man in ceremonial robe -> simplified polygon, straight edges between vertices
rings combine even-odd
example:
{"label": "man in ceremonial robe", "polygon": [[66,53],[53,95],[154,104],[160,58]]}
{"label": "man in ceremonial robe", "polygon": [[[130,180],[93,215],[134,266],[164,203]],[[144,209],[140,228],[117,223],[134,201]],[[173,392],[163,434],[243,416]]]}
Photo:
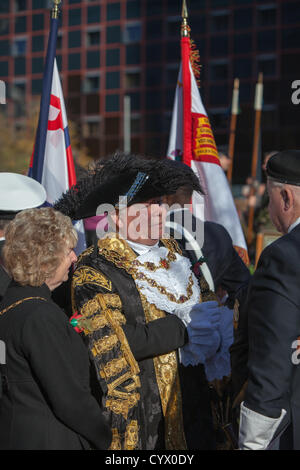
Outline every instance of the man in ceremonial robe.
{"label": "man in ceremonial robe", "polygon": [[240,449],[246,450],[283,449],[300,449],[300,404],[299,395],[300,381],[299,356],[298,352],[300,328],[300,291],[299,287],[300,265],[300,151],[292,150],[278,153],[270,158],[267,164],[267,187],[270,200],[269,205],[270,216],[277,230],[284,235],[267,247],[262,254],[250,285],[247,302],[241,314],[237,340],[232,349],[233,359],[233,372],[240,384],[248,378],[244,401],[241,406],[240,423]]}
{"label": "man in ceremonial robe", "polygon": [[[79,260],[73,278],[73,302],[78,314],[77,327],[82,329],[95,369],[106,411],[110,419],[114,437],[112,449],[187,449],[182,414],[182,401],[178,371],[178,351],[180,347],[180,361],[186,364],[196,364],[214,356],[221,343],[220,315],[221,309],[216,302],[209,301],[217,299],[202,275],[194,276],[191,263],[174,239],[163,239],[163,212],[158,200],[162,195],[174,193],[183,184],[192,184],[194,190],[201,191],[198,180],[191,180],[190,176],[177,169],[170,170],[163,162],[151,162],[131,156],[118,156],[108,161],[101,170],[72,190],[56,204],[56,208],[74,218],[81,218],[95,215],[97,206],[104,201],[116,204],[119,195],[125,195],[132,206],[140,202],[144,203],[145,216],[140,236],[134,239],[129,232],[125,232],[120,210],[115,219],[118,233],[103,238],[83,253]],[[156,230],[156,235],[152,237],[142,235],[145,227]],[[139,172],[128,192],[128,182]],[[226,322],[232,325],[232,317]]]}

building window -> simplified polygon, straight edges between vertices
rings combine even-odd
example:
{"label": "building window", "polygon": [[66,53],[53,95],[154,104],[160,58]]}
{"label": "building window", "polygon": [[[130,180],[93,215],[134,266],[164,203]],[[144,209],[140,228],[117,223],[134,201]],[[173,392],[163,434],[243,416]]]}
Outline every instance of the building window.
{"label": "building window", "polygon": [[146,71],[146,85],[147,87],[160,86],[160,85],[162,81],[162,76],[163,72],[161,67],[149,67]]}
{"label": "building window", "polygon": [[140,0],[128,0],[126,3],[126,15],[127,19],[135,18],[140,16]]}
{"label": "building window", "polygon": [[25,16],[19,16],[15,18],[15,33],[21,33],[26,32],[27,26],[27,17]]}
{"label": "building window", "polygon": [[216,32],[226,31],[228,30],[229,22],[229,16],[227,12],[214,12],[211,18],[211,31]]}
{"label": "building window", "polygon": [[[162,61],[162,57],[163,49],[160,43],[158,44],[152,44],[146,45],[146,62],[149,63],[157,63]],[[177,48],[179,47],[178,44],[178,40],[177,43]]]}
{"label": "building window", "polygon": [[248,78],[252,76],[252,60],[247,58],[239,58],[234,61],[234,68],[233,66],[234,72],[234,77],[241,78]]}
{"label": "building window", "polygon": [[69,75],[67,79],[68,85],[68,92],[70,93],[74,93],[78,94],[82,91],[81,88],[82,83],[81,79],[81,75],[71,74],[73,75]]}
{"label": "building window", "polygon": [[100,88],[100,75],[98,74],[96,75],[90,75],[85,77],[83,84],[83,92],[86,93],[93,93],[97,92]]}
{"label": "building window", "polygon": [[70,31],[68,34],[68,42],[69,48],[81,47],[81,31],[79,30],[77,31]]}
{"label": "building window", "polygon": [[107,95],[106,97],[105,104],[105,110],[108,112],[115,112],[119,111],[120,108],[119,95],[115,94],[111,95]]}
{"label": "building window", "polygon": [[283,23],[286,24],[291,24],[300,22],[300,6],[299,2],[286,2],[286,1],[282,3],[282,13]]}
{"label": "building window", "polygon": [[9,34],[9,20],[6,18],[1,18],[0,21],[0,35],[5,35]]}
{"label": "building window", "polygon": [[36,74],[43,73],[44,63],[44,62],[43,58],[33,58],[32,61],[32,74]]}
{"label": "building window", "polygon": [[25,0],[15,0],[14,5],[15,3],[15,10],[16,12],[23,11],[27,9],[27,1]]}
{"label": "building window", "polygon": [[141,131],[141,115],[139,114],[135,114],[137,115],[131,115],[131,130],[132,134],[140,133]]}
{"label": "building window", "polygon": [[162,126],[162,115],[160,114],[146,114],[145,125],[145,129],[147,133],[157,133],[161,132]]}
{"label": "building window", "polygon": [[119,20],[120,18],[120,3],[109,3],[111,4],[107,4],[107,21]]}
{"label": "building window", "polygon": [[10,52],[9,52],[10,50],[9,45],[9,41],[7,40],[2,40],[4,41],[0,41],[0,56],[8,56]]}
{"label": "building window", "polygon": [[74,53],[68,55],[68,69],[71,70],[77,70],[81,68],[81,58],[80,53]]}
{"label": "building window", "polygon": [[32,82],[32,94],[35,95],[40,95],[42,93],[43,81],[42,79],[33,79]]}
{"label": "building window", "polygon": [[7,77],[8,75],[8,62],[6,61],[1,61],[0,64],[0,77]]}
{"label": "building window", "polygon": [[264,52],[265,51],[274,51],[276,48],[276,31],[274,30],[270,30],[266,31],[262,31],[258,33],[258,38],[257,45],[258,51]]}
{"label": "building window", "polygon": [[146,14],[147,18],[149,16],[158,15],[162,13],[163,11],[163,3],[159,0],[154,1],[152,0],[147,0],[145,1],[146,5]]}
{"label": "building window", "polygon": [[70,10],[69,11],[69,26],[81,25],[81,9],[72,9]]}
{"label": "building window", "polygon": [[210,87],[210,103],[212,106],[216,106],[225,105],[228,103],[228,89],[227,85],[215,85]]}
{"label": "building window", "polygon": [[111,27],[107,27],[106,36],[106,42],[109,43],[119,43],[121,39],[121,33],[120,26],[109,26]]}
{"label": "building window", "polygon": [[100,123],[99,118],[94,118],[96,119],[90,118],[88,119],[92,119],[85,122],[83,127],[84,131],[83,133],[85,138],[96,137],[94,138],[99,138],[100,128]]}
{"label": "building window", "polygon": [[210,47],[210,51],[212,56],[223,56],[228,55],[228,37],[226,36],[216,36],[211,38]]}
{"label": "building window", "polygon": [[179,35],[181,24],[181,19],[178,17],[174,17],[172,18],[168,18],[167,23],[167,35],[170,37],[178,37]]}
{"label": "building window", "polygon": [[133,24],[128,24],[125,26],[124,33],[124,43],[128,44],[126,43],[140,42],[142,37],[142,28],[140,23],[131,23]]}
{"label": "building window", "polygon": [[0,9],[0,11],[1,15],[3,13],[9,13],[9,0],[1,0]]}
{"label": "building window", "polygon": [[234,52],[235,54],[239,54],[248,53],[252,48],[252,35],[250,34],[238,34],[234,36]]}
{"label": "building window", "polygon": [[252,9],[248,8],[247,9],[235,10],[234,13],[234,28],[235,30],[240,29],[252,28],[253,18],[253,13]]}
{"label": "building window", "polygon": [[219,62],[211,63],[210,68],[210,76],[212,80],[227,80],[228,76],[228,62],[226,61],[221,61],[223,62]]}
{"label": "building window", "polygon": [[120,88],[120,72],[107,72],[106,75],[106,89],[116,89]]}
{"label": "building window", "polygon": [[89,114],[98,114],[100,109],[99,95],[97,94],[90,94],[86,96],[86,113]]}
{"label": "building window", "polygon": [[32,9],[45,9],[47,5],[45,4],[47,4],[47,0],[32,0]]}
{"label": "building window", "polygon": [[150,91],[146,93],[146,106],[147,110],[153,110],[158,109],[162,107],[162,92],[158,90],[156,91]]}
{"label": "building window", "polygon": [[24,56],[26,53],[27,43],[27,39],[25,38],[18,38],[14,40],[12,44],[12,55],[15,57],[20,56]]}
{"label": "building window", "polygon": [[26,59],[23,57],[18,57],[14,59],[14,71],[15,75],[26,75]]}
{"label": "building window", "polygon": [[287,29],[282,30],[282,46],[284,49],[291,48],[299,48],[300,46],[300,41],[299,28],[291,28]]}
{"label": "building window", "polygon": [[130,45],[126,46],[126,64],[129,65],[134,64],[138,64],[140,61],[140,45]]}
{"label": "building window", "polygon": [[120,49],[110,49],[106,50],[106,66],[115,66],[120,65]]}
{"label": "building window", "polygon": [[276,6],[270,5],[266,5],[264,6],[259,6],[257,12],[257,21],[258,25],[263,27],[266,26],[272,26],[276,24],[277,14],[277,10]]}
{"label": "building window", "polygon": [[276,74],[276,57],[272,56],[274,57],[264,57],[258,58],[257,63],[258,73],[263,71],[264,76],[275,76]]}
{"label": "building window", "polygon": [[14,100],[25,100],[26,86],[26,82],[22,81],[23,82],[14,82],[12,85],[11,96],[13,99]]}
{"label": "building window", "polygon": [[171,42],[167,43],[167,52],[166,57],[168,62],[175,62],[180,61],[181,54],[180,49],[180,45],[179,41],[174,41],[176,42]]}
{"label": "building window", "polygon": [[126,93],[126,94],[130,99],[130,103],[131,111],[136,111],[140,110],[140,93],[136,92],[134,93]]}
{"label": "building window", "polygon": [[37,52],[44,51],[44,37],[43,35],[39,35],[37,36],[32,36],[32,52]]}
{"label": "building window", "polygon": [[63,40],[62,33],[58,33],[57,40],[56,49],[60,49],[62,48],[62,44]]}
{"label": "building window", "polygon": [[153,20],[151,21],[147,21],[146,28],[146,36],[148,40],[151,39],[161,39],[161,38],[163,34],[163,24],[162,20]]}
{"label": "building window", "polygon": [[88,7],[88,11],[87,20],[88,24],[95,23],[99,23],[100,21],[101,11],[100,6],[90,6]]}
{"label": "building window", "polygon": [[93,51],[87,51],[87,68],[99,68],[100,66],[100,52],[97,50]]}
{"label": "building window", "polygon": [[105,134],[108,135],[118,135],[120,132],[120,119],[117,117],[110,117],[105,119]]}
{"label": "building window", "polygon": [[178,66],[176,65],[174,66],[168,66],[166,72],[166,84],[170,86],[171,85],[176,86],[177,84],[179,72]]}
{"label": "building window", "polygon": [[99,45],[100,43],[101,35],[100,30],[89,30],[91,31],[87,31],[86,36],[87,40],[87,44],[88,48],[90,46]]}
{"label": "building window", "polygon": [[34,14],[32,18],[32,28],[34,31],[43,30],[44,28],[44,14]]}
{"label": "building window", "polygon": [[132,88],[136,88],[140,86],[141,84],[141,74],[140,70],[127,70],[125,76],[125,88],[129,89]]}

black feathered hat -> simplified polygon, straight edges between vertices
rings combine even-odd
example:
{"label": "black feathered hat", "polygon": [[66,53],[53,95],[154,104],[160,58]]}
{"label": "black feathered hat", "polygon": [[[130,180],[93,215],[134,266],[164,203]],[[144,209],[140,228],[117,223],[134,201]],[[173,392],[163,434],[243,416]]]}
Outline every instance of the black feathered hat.
{"label": "black feathered hat", "polygon": [[110,204],[116,208],[121,198],[127,196],[127,205],[144,202],[157,197],[175,193],[179,187],[188,184],[195,190],[201,193],[201,188],[197,177],[188,166],[186,171],[179,165],[169,164],[167,160],[150,160],[133,155],[128,155],[121,153],[117,153],[106,161],[100,160],[98,165],[97,161],[87,177],[80,181],[59,199],[53,207],[75,220],[95,216],[98,206],[102,204]]}
{"label": "black feathered hat", "polygon": [[279,152],[272,156],[268,161],[266,171],[268,176],[277,181],[283,183],[300,186],[300,150],[287,150],[285,151]]}

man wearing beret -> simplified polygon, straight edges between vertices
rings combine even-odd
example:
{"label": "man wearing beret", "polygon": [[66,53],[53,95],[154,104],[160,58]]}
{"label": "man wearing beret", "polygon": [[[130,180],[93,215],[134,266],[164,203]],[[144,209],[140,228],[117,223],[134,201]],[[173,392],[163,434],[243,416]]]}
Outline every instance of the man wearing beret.
{"label": "man wearing beret", "polygon": [[4,233],[4,229],[8,222],[14,218],[16,214],[22,210],[41,206],[46,201],[46,192],[42,185],[36,181],[24,175],[15,173],[1,172],[0,175],[0,301],[3,296],[8,286],[10,279],[2,265],[1,256],[1,252],[5,242]]}
{"label": "man wearing beret", "polygon": [[239,329],[239,339],[232,349],[234,372],[240,373],[243,360],[246,361],[248,348],[248,382],[244,401],[241,406],[239,445],[242,450],[287,449],[300,450],[300,374],[298,353],[300,330],[300,290],[299,286],[300,272],[300,151],[292,150],[278,153],[270,158],[267,165],[267,188],[270,199],[269,210],[273,224],[284,235],[263,251],[249,289],[247,302],[245,308],[241,313]]}

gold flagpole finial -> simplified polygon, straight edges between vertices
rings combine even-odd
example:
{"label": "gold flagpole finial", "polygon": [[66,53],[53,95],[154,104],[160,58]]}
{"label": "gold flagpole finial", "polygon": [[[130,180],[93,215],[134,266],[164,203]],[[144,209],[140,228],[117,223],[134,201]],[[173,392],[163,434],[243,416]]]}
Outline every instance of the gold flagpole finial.
{"label": "gold flagpole finial", "polygon": [[189,37],[189,28],[187,20],[188,18],[188,13],[187,9],[186,0],[183,0],[182,11],[182,24],[181,33],[182,37]]}
{"label": "gold flagpole finial", "polygon": [[58,19],[59,17],[60,10],[59,5],[61,4],[61,0],[53,0],[54,6],[53,4],[52,14],[52,18],[54,19]]}

